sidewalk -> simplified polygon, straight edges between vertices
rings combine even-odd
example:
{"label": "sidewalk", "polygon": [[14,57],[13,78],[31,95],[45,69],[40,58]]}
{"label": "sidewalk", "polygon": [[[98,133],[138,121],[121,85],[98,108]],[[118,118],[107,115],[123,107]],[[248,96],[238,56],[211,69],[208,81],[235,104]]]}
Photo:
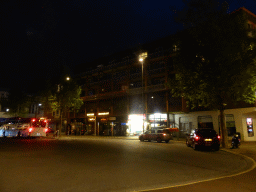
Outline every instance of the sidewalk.
{"label": "sidewalk", "polygon": [[232,148],[227,148],[223,149],[223,147],[221,150],[227,151],[232,153],[244,155],[249,157],[255,160],[256,162],[256,141],[242,141],[240,146],[238,147],[240,148],[230,149]]}

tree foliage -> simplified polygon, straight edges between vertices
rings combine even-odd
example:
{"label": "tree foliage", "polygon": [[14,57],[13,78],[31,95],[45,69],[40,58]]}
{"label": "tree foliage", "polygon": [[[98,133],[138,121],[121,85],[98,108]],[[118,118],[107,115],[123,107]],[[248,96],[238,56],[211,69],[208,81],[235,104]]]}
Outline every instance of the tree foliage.
{"label": "tree foliage", "polygon": [[81,87],[77,85],[75,81],[71,80],[67,81],[68,80],[63,80],[54,85],[49,84],[44,92],[42,93],[43,97],[44,108],[48,113],[52,111],[59,111],[62,113],[61,114],[72,111],[76,111],[76,110],[80,109],[83,104],[82,98],[81,100],[80,97],[82,91]]}
{"label": "tree foliage", "polygon": [[246,16],[242,11],[230,14],[227,14],[227,4],[221,4],[214,0],[206,1],[190,0],[192,1],[186,1],[188,6],[186,9],[181,11],[178,20],[184,23],[184,26],[190,26],[179,35],[175,42],[178,44],[179,50],[174,58],[174,66],[177,78],[170,80],[169,84],[172,90],[173,96],[181,96],[187,99],[191,107],[199,105],[215,109],[224,110],[225,103],[243,101],[249,103],[255,103],[256,79],[256,60],[255,37],[248,36]]}
{"label": "tree foliage", "polygon": [[219,109],[224,104],[231,100],[235,102],[238,101],[244,101],[248,103],[255,103],[256,80],[255,61],[256,51],[253,47],[255,40],[254,38],[248,37],[246,27],[246,19],[244,14],[231,15],[218,13],[218,19],[214,19],[217,17],[208,18],[207,22],[200,23],[195,27],[189,29],[182,33],[177,40],[180,50],[174,58],[174,65],[176,72],[176,79],[170,82],[174,96],[182,96],[188,99],[194,107],[200,100],[200,105]]}
{"label": "tree foliage", "polygon": [[9,109],[9,111],[5,113],[11,116],[22,117],[27,117],[25,116],[29,113],[29,109],[35,98],[34,96],[25,94],[23,91],[17,88],[15,89],[10,90],[8,97],[1,100],[1,105],[4,106]]}

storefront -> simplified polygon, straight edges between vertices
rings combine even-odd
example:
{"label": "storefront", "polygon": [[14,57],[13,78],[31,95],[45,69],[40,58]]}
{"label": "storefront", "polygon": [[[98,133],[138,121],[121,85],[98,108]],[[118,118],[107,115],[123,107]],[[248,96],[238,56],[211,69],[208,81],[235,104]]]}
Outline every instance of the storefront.
{"label": "storefront", "polygon": [[128,135],[140,135],[143,131],[143,121],[144,123],[144,128],[146,131],[145,127],[147,126],[147,123],[145,123],[145,115],[141,114],[132,114],[128,115],[128,124],[127,122],[128,128]]}
{"label": "storefront", "polygon": [[127,119],[121,116],[111,116],[110,117],[109,112],[100,112],[96,114],[94,113],[87,113],[87,120],[88,118],[87,128],[88,134],[95,135],[110,136],[114,136],[119,135],[117,136],[122,136],[126,135],[127,129],[127,123],[126,125]]}
{"label": "storefront", "polygon": [[[128,129],[129,135],[138,135],[142,133],[144,128],[144,131],[145,132],[146,130],[153,129],[167,128],[167,114],[165,113],[157,113],[153,114],[149,114],[146,122],[146,116],[142,114],[130,114],[128,117],[128,121],[127,126],[128,124]],[[143,126],[143,121],[144,123],[144,127]]]}

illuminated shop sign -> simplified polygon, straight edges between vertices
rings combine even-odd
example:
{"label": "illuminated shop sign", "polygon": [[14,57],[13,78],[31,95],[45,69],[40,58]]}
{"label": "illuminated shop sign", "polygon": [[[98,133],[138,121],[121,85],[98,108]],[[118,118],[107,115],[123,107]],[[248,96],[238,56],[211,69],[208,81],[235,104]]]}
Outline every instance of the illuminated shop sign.
{"label": "illuminated shop sign", "polygon": [[99,113],[97,114],[99,115],[109,115],[109,112],[101,112]]}
{"label": "illuminated shop sign", "polygon": [[149,115],[149,120],[157,120],[166,121],[167,119],[167,114],[166,114],[154,113],[156,114]]}
{"label": "illuminated shop sign", "polygon": [[88,121],[95,121],[95,119],[93,118],[89,118]]}
{"label": "illuminated shop sign", "polygon": [[253,137],[254,135],[253,127],[253,123],[252,118],[248,118],[246,119],[247,127],[248,137]]}
{"label": "illuminated shop sign", "polygon": [[87,116],[95,116],[94,113],[87,113]]}

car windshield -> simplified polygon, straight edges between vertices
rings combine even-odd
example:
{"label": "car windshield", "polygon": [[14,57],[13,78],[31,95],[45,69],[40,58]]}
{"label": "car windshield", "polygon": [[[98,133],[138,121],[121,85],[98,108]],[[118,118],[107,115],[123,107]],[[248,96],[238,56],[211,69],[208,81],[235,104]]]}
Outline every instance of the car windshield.
{"label": "car windshield", "polygon": [[211,129],[203,129],[201,130],[197,130],[196,133],[202,136],[207,137],[212,137],[216,136],[216,131]]}

